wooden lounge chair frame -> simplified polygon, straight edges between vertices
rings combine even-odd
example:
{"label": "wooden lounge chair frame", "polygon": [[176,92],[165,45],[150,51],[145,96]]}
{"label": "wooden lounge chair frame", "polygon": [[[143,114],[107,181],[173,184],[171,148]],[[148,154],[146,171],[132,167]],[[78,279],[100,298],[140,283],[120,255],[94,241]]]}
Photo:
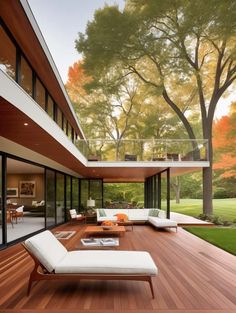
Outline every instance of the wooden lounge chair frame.
{"label": "wooden lounge chair frame", "polygon": [[104,274],[86,273],[78,274],[80,273],[70,274],[58,274],[54,272],[49,272],[29,250],[25,244],[21,243],[22,245],[32,258],[34,261],[34,267],[31,273],[29,278],[27,292],[27,296],[29,296],[33,282],[41,281],[46,280],[62,280],[66,281],[91,280],[119,280],[144,281],[148,282],[151,290],[152,298],[155,298],[153,286],[152,281],[152,277],[149,275],[136,274],[132,275],[128,274]]}

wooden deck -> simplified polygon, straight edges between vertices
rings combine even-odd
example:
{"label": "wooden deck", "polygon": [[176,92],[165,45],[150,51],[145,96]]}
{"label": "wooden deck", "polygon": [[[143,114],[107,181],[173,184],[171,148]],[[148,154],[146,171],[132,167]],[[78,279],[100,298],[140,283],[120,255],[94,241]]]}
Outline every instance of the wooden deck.
{"label": "wooden deck", "polygon": [[[223,313],[236,312],[236,257],[225,252],[181,229],[176,233],[172,231],[157,231],[150,226],[136,225],[133,232],[127,231],[124,237],[120,238],[120,249],[129,250],[145,250],[150,252],[159,269],[159,275],[153,281],[156,298],[152,300],[148,284],[143,282],[132,282],[118,281],[114,282],[94,281],[70,282],[40,282],[34,286],[29,297],[25,296],[28,277],[33,265],[31,259],[19,244],[4,250],[0,252],[0,312],[34,313],[38,312],[47,313],[72,313],[76,312],[111,313],[135,313],[151,313],[155,312],[162,313]],[[64,225],[55,230],[77,230],[77,234],[68,240],[61,240],[69,250],[75,249],[83,232],[84,226]]]}

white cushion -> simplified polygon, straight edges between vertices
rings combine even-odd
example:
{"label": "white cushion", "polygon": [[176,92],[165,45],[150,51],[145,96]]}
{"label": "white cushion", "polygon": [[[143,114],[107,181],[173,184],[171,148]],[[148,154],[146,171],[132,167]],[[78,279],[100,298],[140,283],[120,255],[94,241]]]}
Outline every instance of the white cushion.
{"label": "white cushion", "polygon": [[108,216],[104,217],[97,217],[97,221],[102,221],[100,222],[104,221],[108,221],[106,220],[113,221],[117,221],[117,217],[115,216]]}
{"label": "white cushion", "polygon": [[69,210],[71,218],[76,218],[77,217],[77,213],[75,209],[70,209],[72,210]]}
{"label": "white cushion", "polygon": [[134,221],[146,221],[148,220],[148,216],[149,210],[147,209],[130,209],[129,212],[129,220]]}
{"label": "white cushion", "polygon": [[94,251],[86,250],[81,251],[76,251],[68,252],[66,256],[56,265],[55,272],[58,273],[101,273],[124,274],[139,274],[156,275],[158,270],[152,258],[148,252],[136,251],[112,251],[98,250]]}
{"label": "white cushion", "polygon": [[30,238],[25,241],[25,244],[29,250],[42,264],[49,272],[52,272],[55,268],[58,263],[66,256],[68,252],[66,248],[59,242],[51,232],[47,230]]}
{"label": "white cushion", "polygon": [[157,227],[177,227],[177,222],[174,221],[169,219],[161,219],[163,218],[149,216],[148,219],[149,222],[153,225]]}

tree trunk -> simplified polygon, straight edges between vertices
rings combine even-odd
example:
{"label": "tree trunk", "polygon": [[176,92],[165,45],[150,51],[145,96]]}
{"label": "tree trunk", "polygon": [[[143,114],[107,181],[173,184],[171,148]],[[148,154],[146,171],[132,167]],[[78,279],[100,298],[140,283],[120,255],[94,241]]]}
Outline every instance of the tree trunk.
{"label": "tree trunk", "polygon": [[179,204],[180,202],[180,188],[181,190],[180,186],[181,188],[180,180],[179,176],[176,176],[175,179],[175,183],[171,183],[171,185],[174,190],[175,194],[176,204]]}
{"label": "tree trunk", "polygon": [[202,177],[203,185],[203,213],[207,215],[212,215],[213,211],[212,196],[212,189],[213,191],[212,184],[213,173],[212,164],[213,155],[212,142],[212,135],[208,136],[208,145],[209,143],[208,150],[208,155],[210,166],[207,168],[203,168],[202,173],[203,173]]}

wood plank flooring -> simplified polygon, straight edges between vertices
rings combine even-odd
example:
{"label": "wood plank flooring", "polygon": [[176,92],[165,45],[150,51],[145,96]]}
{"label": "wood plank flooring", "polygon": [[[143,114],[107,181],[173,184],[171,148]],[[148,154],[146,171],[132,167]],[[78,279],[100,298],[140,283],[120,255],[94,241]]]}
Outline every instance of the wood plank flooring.
{"label": "wood plank flooring", "polygon": [[[82,312],[105,313],[129,313],[138,311],[138,313],[151,313],[155,312],[162,313],[231,313],[236,312],[236,257],[225,252],[181,229],[176,233],[172,231],[158,231],[149,226],[136,225],[133,232],[127,231],[124,237],[120,238],[120,250],[144,250],[150,252],[159,269],[159,275],[153,279],[156,298],[152,300],[148,284],[144,282],[106,281],[56,282],[39,282],[32,288],[31,295],[27,298],[26,293],[27,282],[33,263],[31,259],[19,244],[0,251],[0,312],[23,313],[35,313],[39,312],[46,313]],[[79,240],[83,233],[84,225],[79,226],[66,224],[54,230],[76,230],[76,234],[68,240],[60,240],[70,250],[74,250],[79,244]]]}

